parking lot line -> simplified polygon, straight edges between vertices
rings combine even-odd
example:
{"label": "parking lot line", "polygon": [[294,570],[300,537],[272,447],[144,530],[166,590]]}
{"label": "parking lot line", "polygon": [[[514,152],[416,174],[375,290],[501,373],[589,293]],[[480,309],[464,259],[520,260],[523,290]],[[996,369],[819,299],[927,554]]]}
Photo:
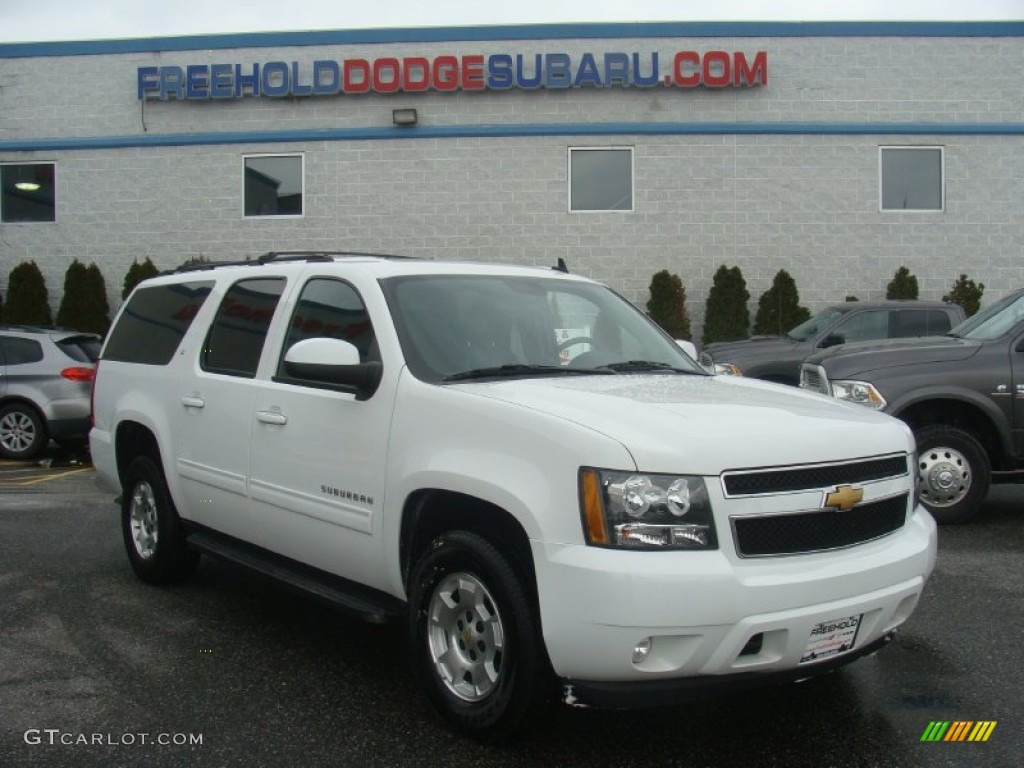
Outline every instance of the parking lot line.
{"label": "parking lot line", "polygon": [[[61,472],[48,472],[42,475],[38,474],[25,478],[10,480],[0,479],[0,490],[30,487],[38,484],[89,471],[92,471],[93,467],[82,467]],[[4,476],[11,473],[5,472]]]}

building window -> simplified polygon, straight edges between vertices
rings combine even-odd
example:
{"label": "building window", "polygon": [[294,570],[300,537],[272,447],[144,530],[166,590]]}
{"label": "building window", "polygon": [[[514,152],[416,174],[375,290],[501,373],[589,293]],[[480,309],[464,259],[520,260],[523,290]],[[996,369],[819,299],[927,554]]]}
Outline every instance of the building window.
{"label": "building window", "polygon": [[880,147],[880,198],[882,211],[942,211],[944,207],[944,160],[942,147]]}
{"label": "building window", "polygon": [[302,155],[262,155],[244,157],[244,213],[246,217],[303,216],[303,206],[304,160]]}
{"label": "building window", "polygon": [[0,164],[0,220],[4,223],[40,222],[55,222],[55,163],[50,163]]}
{"label": "building window", "polygon": [[569,148],[569,212],[633,211],[633,148]]}

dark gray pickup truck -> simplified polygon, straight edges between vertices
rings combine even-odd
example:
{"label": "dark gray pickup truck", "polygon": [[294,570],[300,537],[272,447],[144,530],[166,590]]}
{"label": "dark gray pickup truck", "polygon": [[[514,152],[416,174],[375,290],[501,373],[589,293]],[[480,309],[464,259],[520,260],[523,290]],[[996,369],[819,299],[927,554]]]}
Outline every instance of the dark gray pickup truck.
{"label": "dark gray pickup truck", "polygon": [[957,326],[945,336],[860,343],[834,347],[809,356],[802,365],[800,386],[894,415],[909,425],[916,437],[919,456],[919,490],[922,502],[940,523],[962,523],[976,514],[992,482],[1024,482],[1024,291],[1017,291]]}
{"label": "dark gray pickup truck", "polygon": [[801,363],[805,357],[819,350],[846,343],[891,338],[919,337],[944,334],[966,318],[960,305],[933,301],[894,301],[848,302],[831,306],[781,336],[757,336],[742,340],[709,344],[702,351],[700,362],[706,369],[725,374],[740,375],[797,386],[799,380]]}

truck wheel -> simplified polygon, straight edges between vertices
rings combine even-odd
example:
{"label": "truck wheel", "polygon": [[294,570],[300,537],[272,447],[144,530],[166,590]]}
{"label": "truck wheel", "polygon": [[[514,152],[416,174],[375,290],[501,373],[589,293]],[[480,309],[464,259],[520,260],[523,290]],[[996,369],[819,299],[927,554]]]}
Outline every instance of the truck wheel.
{"label": "truck wheel", "polygon": [[918,451],[918,486],[922,502],[939,524],[957,524],[966,522],[977,513],[989,487],[991,467],[987,453],[975,437],[962,429],[945,425],[934,425],[922,429],[915,433]]}
{"label": "truck wheel", "polygon": [[0,409],[0,457],[15,460],[27,460],[35,457],[46,447],[48,440],[46,429],[42,419],[30,405],[14,403]]}
{"label": "truck wheel", "polygon": [[187,547],[181,523],[168,491],[161,469],[149,456],[140,456],[131,463],[124,483],[122,503],[122,528],[124,541],[132,568],[141,580],[156,584],[166,584],[180,581],[193,574],[199,559],[199,553]]}
{"label": "truck wheel", "polygon": [[433,540],[411,571],[409,592],[410,624],[414,665],[433,705],[447,722],[459,731],[499,738],[514,731],[539,695],[545,668],[537,617],[522,580],[505,556],[485,538],[466,531],[451,531]]}

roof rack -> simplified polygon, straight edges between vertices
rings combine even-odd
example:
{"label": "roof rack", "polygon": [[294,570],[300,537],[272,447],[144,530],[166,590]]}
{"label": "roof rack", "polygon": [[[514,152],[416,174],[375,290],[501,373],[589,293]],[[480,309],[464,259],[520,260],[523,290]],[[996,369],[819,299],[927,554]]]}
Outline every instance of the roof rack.
{"label": "roof rack", "polygon": [[421,257],[353,251],[273,251],[260,255],[254,260],[248,259],[233,261],[201,261],[185,263],[173,269],[161,272],[162,275],[166,275],[197,271],[213,270],[220,267],[235,266],[257,266],[273,263],[296,261],[319,262],[329,262],[337,258],[364,258],[368,257],[392,260],[417,260]]}

